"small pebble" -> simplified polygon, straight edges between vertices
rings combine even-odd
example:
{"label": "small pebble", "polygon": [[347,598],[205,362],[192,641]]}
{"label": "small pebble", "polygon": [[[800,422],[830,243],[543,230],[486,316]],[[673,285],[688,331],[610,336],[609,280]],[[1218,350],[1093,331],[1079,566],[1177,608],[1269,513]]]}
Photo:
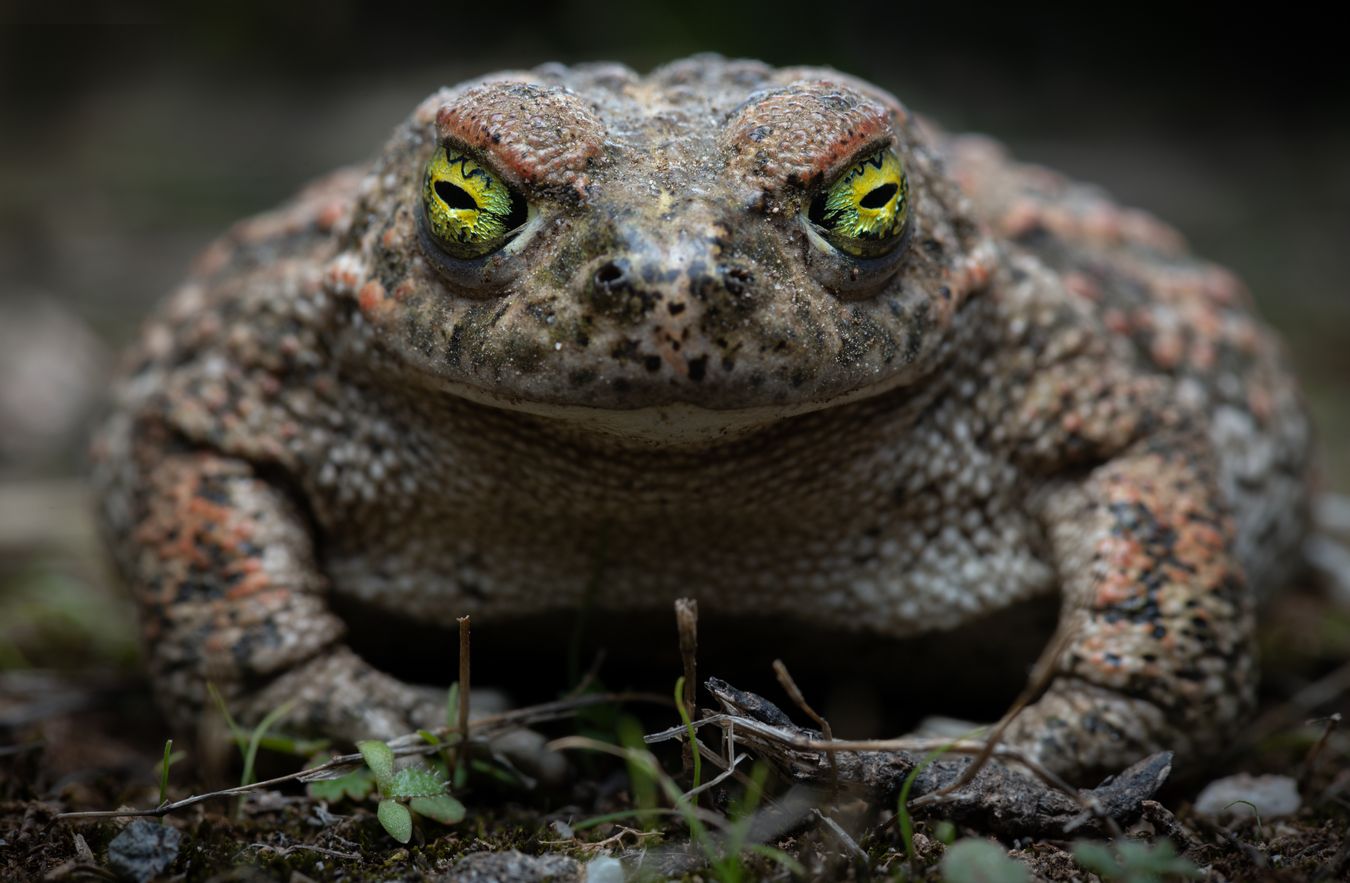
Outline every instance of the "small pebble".
{"label": "small pebble", "polygon": [[1292,815],[1301,807],[1301,801],[1295,780],[1287,776],[1271,775],[1253,776],[1244,772],[1211,782],[1203,789],[1195,803],[1196,813],[1212,817],[1250,817],[1253,813],[1253,805],[1262,820]]}
{"label": "small pebble", "polygon": [[129,824],[108,845],[108,862],[112,869],[121,877],[143,883],[158,877],[173,864],[178,854],[181,835],[177,829],[144,819],[136,819]]}
{"label": "small pebble", "polygon": [[607,856],[599,856],[588,862],[585,867],[587,883],[624,883],[625,877],[621,862],[617,859]]}

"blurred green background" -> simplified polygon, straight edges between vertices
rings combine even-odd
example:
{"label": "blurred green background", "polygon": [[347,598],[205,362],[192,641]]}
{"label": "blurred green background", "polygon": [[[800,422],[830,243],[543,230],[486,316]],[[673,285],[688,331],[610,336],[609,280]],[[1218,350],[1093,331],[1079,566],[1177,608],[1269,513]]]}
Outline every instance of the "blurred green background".
{"label": "blurred green background", "polygon": [[[111,358],[152,304],[182,278],[193,255],[235,220],[274,205],[314,175],[373,155],[397,121],[435,87],[498,68],[610,58],[643,70],[691,52],[710,50],[783,64],[825,64],[871,79],[949,128],[985,131],[1008,142],[1017,154],[1102,185],[1126,204],[1145,207],[1181,228],[1199,252],[1235,269],[1249,283],[1265,314],[1285,335],[1322,433],[1329,481],[1350,489],[1350,110],[1339,26],[1265,8],[1246,16],[1181,4],[1157,13],[1135,4],[1064,11],[1018,5],[679,2],[675,3],[426,4],[327,2],[176,5],[15,3],[0,1],[0,621],[34,623],[33,614],[10,616],[28,592],[55,598],[52,578],[102,579],[69,550],[94,548],[76,476],[88,414],[96,408]],[[59,604],[58,617],[114,621],[78,600]]]}

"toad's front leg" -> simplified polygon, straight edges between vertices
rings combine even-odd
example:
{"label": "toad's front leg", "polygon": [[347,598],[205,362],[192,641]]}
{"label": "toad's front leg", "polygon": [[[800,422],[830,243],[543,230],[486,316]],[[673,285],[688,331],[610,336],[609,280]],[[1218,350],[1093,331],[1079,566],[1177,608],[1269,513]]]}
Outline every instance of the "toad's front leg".
{"label": "toad's front leg", "polygon": [[111,518],[119,560],[136,596],[158,698],[175,725],[185,728],[196,723],[211,683],[224,694],[234,713],[253,721],[287,702],[293,702],[287,725],[340,738],[390,737],[436,723],[444,712],[430,696],[372,668],[341,643],[344,626],[325,604],[326,580],[317,567],[309,524],[295,501],[246,462],[210,452],[183,451],[142,438],[138,444],[136,476],[125,496],[122,516]]}
{"label": "toad's front leg", "polygon": [[1251,598],[1232,549],[1232,529],[1216,482],[1212,451],[1198,422],[1159,409],[1138,422],[1145,433],[1120,453],[1076,478],[1052,481],[1033,502],[1045,527],[1063,591],[1062,644],[1047,691],[1011,723],[1006,740],[1062,774],[1081,781],[1096,773],[1117,770],[1156,750],[1174,750],[1181,761],[1222,744],[1251,707],[1255,675],[1252,648],[1254,622]]}

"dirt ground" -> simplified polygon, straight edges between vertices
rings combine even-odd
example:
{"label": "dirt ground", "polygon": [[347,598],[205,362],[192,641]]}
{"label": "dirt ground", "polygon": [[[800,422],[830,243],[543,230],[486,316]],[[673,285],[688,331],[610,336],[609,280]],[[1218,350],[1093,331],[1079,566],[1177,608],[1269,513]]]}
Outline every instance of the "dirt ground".
{"label": "dirt ground", "polygon": [[[698,816],[706,830],[739,831],[740,858],[710,865],[724,847],[699,841],[688,813],[634,816],[632,810],[672,805],[650,796],[653,781],[605,754],[573,752],[571,777],[562,785],[529,787],[482,762],[452,789],[468,814],[453,826],[420,819],[409,844],[396,843],[379,825],[374,799],[319,799],[295,782],[251,792],[244,800],[216,797],[157,818],[60,819],[62,812],[156,807],[165,732],[129,647],[100,632],[114,618],[43,606],[39,598],[59,597],[50,557],[27,607],[0,609],[7,646],[32,664],[0,673],[0,880],[151,879],[136,868],[166,880],[604,879],[618,869],[590,863],[598,856],[616,857],[630,874],[697,879],[1020,879],[1002,876],[972,876],[943,862],[969,840],[990,838],[989,828],[946,822],[941,806],[917,815],[908,851],[892,798],[882,803],[816,791],[794,810],[785,808],[802,797],[775,774],[753,807],[734,778],[708,792]],[[1350,873],[1350,737],[1333,715],[1350,713],[1350,614],[1311,585],[1287,592],[1263,617],[1262,640],[1267,667],[1260,713],[1228,753],[1206,768],[1179,767],[1123,839],[1174,845],[1186,870],[1203,880],[1336,880]],[[214,736],[189,745],[178,739],[164,797],[171,802],[238,783],[241,762],[218,720]],[[1195,798],[1207,783],[1239,772],[1283,776],[1298,794],[1298,808],[1267,809],[1265,817],[1198,812]],[[999,848],[1041,880],[1090,880],[1070,835],[1005,836]],[[618,741],[625,713],[638,714],[647,732],[679,724],[674,708],[636,704],[594,710],[541,727],[551,737],[578,735]],[[262,750],[256,774],[265,778],[305,767],[305,759],[284,751]],[[1185,879],[1181,876],[1138,876],[1162,856],[1153,853],[1100,880]],[[653,747],[671,781],[687,783],[678,749]],[[159,837],[131,853],[117,838]]]}

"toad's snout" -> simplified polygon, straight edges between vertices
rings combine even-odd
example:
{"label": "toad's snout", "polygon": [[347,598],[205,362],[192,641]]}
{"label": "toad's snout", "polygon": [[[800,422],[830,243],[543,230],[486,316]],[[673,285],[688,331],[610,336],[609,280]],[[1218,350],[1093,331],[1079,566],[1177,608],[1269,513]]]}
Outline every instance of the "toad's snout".
{"label": "toad's snout", "polygon": [[669,238],[627,236],[622,246],[596,258],[584,270],[580,282],[581,296],[600,322],[622,336],[652,373],[664,368],[696,382],[703,379],[711,349],[716,348],[719,332],[742,322],[753,309],[756,274],[751,263],[728,255],[717,228],[696,232],[673,230]]}

